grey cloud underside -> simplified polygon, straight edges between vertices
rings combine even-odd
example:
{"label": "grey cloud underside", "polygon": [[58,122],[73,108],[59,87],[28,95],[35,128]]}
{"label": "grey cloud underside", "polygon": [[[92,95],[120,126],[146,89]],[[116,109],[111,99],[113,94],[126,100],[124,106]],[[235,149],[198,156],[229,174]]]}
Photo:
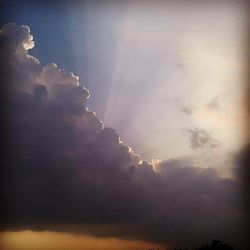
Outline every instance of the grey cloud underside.
{"label": "grey cloud underside", "polygon": [[181,158],[160,162],[159,172],[155,172],[150,164],[144,161],[128,147],[122,143],[114,129],[104,127],[94,113],[86,108],[89,91],[79,85],[78,78],[66,70],[59,70],[55,64],[42,66],[37,59],[27,54],[27,49],[32,48],[33,44],[28,27],[9,24],[3,27],[0,34],[1,53],[3,66],[4,84],[1,88],[2,105],[4,118],[5,137],[3,137],[5,158],[0,171],[3,177],[1,198],[4,202],[4,209],[1,215],[1,226],[2,230],[27,228],[38,229],[75,230],[89,226],[100,227],[105,226],[105,230],[94,230],[90,233],[100,236],[115,236],[161,242],[171,246],[192,246],[220,237],[235,245],[244,247],[242,227],[246,212],[240,205],[240,179],[221,178],[214,169],[193,168],[192,162]]}

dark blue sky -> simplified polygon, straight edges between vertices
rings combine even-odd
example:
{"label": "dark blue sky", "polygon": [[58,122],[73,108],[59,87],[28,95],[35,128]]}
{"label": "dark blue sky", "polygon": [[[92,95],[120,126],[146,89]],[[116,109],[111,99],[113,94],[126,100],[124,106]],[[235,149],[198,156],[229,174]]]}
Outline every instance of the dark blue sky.
{"label": "dark blue sky", "polygon": [[38,57],[42,64],[46,64],[52,62],[56,62],[59,67],[66,68],[72,71],[76,71],[74,63],[71,42],[67,17],[66,5],[65,1],[16,1],[12,0],[10,1],[1,1],[1,15],[0,22],[1,26],[6,23],[10,22],[14,22],[20,25],[22,24],[29,26],[34,37],[35,42],[35,46],[30,53],[35,56]]}
{"label": "dark blue sky", "polygon": [[0,25],[11,22],[15,22],[19,25],[25,25],[29,26],[35,42],[35,47],[29,53],[38,58],[43,65],[50,63],[56,63],[59,68],[65,68],[80,77],[80,83],[90,90],[91,96],[89,103],[89,107],[97,112],[100,117],[104,117],[106,103],[109,97],[110,82],[113,75],[113,65],[116,54],[116,50],[117,38],[113,28],[116,24],[116,20],[120,20],[122,17],[124,3],[114,4],[108,4],[112,2],[90,1],[22,1],[10,0],[12,1],[1,1],[1,10]]}

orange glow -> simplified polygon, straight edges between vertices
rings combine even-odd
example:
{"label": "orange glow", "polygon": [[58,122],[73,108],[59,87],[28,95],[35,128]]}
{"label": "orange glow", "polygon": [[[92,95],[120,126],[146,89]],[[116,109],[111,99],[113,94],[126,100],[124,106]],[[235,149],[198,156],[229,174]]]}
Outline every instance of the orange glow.
{"label": "orange glow", "polygon": [[143,241],[133,240],[126,240],[115,238],[98,238],[93,236],[68,233],[51,232],[49,231],[37,232],[26,230],[27,231],[15,232],[0,232],[0,249],[10,250],[25,249],[44,249],[48,250],[49,249],[53,250],[58,249],[68,249],[72,250],[76,249],[78,250],[82,249],[87,250],[146,250],[150,248],[156,248],[165,249],[162,245],[158,244],[151,243]]}

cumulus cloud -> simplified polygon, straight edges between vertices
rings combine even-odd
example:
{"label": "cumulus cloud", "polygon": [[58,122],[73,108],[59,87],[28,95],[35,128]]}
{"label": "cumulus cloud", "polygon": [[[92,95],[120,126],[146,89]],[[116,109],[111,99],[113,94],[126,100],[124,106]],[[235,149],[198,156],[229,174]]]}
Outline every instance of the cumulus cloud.
{"label": "cumulus cloud", "polygon": [[193,128],[191,129],[186,129],[186,132],[189,134],[190,146],[193,149],[202,148],[206,146],[208,147],[215,148],[219,146],[219,142],[215,139],[209,135],[209,133],[202,129],[198,128]]}
{"label": "cumulus cloud", "polygon": [[[54,64],[42,66],[37,59],[27,54],[28,50],[34,46],[28,27],[14,24],[3,25],[0,35],[1,54],[5,59],[3,63],[2,109],[4,117],[3,126],[5,135],[3,136],[4,156],[1,172],[2,178],[1,199],[4,203],[1,215],[1,230],[22,229],[27,228],[37,230],[45,229],[83,231],[99,236],[117,236],[125,238],[135,238],[164,243],[168,246],[194,246],[215,238],[221,238],[240,247],[244,247],[243,235],[241,226],[246,214],[240,204],[239,179],[221,178],[214,169],[195,168],[187,159],[181,158],[157,162],[158,172],[154,171],[152,165],[144,161],[129,147],[123,144],[115,130],[104,126],[95,113],[87,109],[88,90],[79,84],[79,78],[65,69],[61,70]],[[191,142],[194,148],[206,145],[214,146],[214,142],[204,131],[190,128]]]}

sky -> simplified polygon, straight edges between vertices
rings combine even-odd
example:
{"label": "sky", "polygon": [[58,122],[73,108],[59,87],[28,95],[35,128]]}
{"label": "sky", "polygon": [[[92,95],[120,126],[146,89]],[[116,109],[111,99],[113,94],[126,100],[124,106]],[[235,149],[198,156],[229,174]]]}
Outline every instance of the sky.
{"label": "sky", "polygon": [[242,1],[199,2],[195,1],[56,1],[52,4],[47,1],[0,1],[3,14],[0,19],[1,70],[3,81],[1,92],[4,118],[3,126],[5,147],[2,171],[4,177],[2,197],[5,201],[0,237],[4,247],[24,246],[26,237],[41,240],[46,247],[48,234],[54,237],[56,245],[63,237],[71,247],[86,246],[90,249],[144,249],[152,247],[194,247],[220,237],[241,249],[246,247],[244,228],[249,213],[244,206],[248,174],[246,167],[246,156],[249,151],[247,129],[247,51],[246,40],[247,34],[246,3]]}
{"label": "sky", "polygon": [[[244,119],[242,99],[244,80],[246,74],[244,52],[245,39],[244,34],[245,23],[243,6],[239,4],[206,4],[169,2],[144,3],[137,1],[122,6],[113,4],[84,3],[83,8],[86,12],[77,6],[69,7],[68,15],[73,41],[84,41],[86,45],[86,56],[76,53],[76,65],[84,65],[83,59],[90,58],[92,63],[87,63],[86,82],[90,82],[97,91],[91,91],[105,98],[104,103],[95,102],[95,96],[90,104],[107,126],[115,127],[125,142],[131,144],[145,159],[173,157],[191,153],[187,134],[182,133],[187,129],[196,127],[206,131],[213,137],[220,141],[225,150],[234,150],[243,144],[244,137],[238,129]],[[86,23],[83,28],[77,29],[74,24],[78,22]],[[107,97],[100,86],[100,77],[107,92]],[[181,139],[182,143],[176,147],[171,146]],[[74,50],[79,52],[79,47],[73,43]],[[98,75],[93,73],[99,68]],[[90,33],[86,39],[86,34]]]}

